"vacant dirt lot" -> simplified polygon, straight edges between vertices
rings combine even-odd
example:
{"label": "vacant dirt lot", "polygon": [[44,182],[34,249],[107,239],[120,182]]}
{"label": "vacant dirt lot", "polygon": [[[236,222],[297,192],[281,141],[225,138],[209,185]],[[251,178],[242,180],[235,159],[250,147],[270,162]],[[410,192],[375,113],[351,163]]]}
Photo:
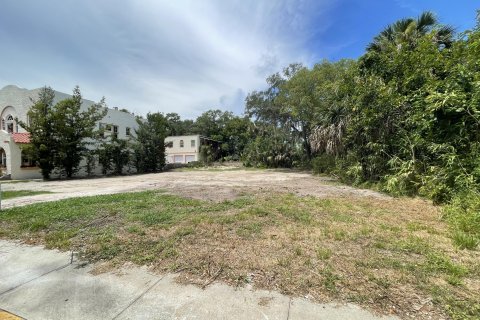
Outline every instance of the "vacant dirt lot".
{"label": "vacant dirt lot", "polygon": [[[0,213],[0,238],[21,240],[26,243],[77,252],[85,261],[96,262],[95,272],[102,272],[133,263],[159,273],[179,272],[179,280],[205,287],[218,280],[236,286],[251,286],[258,289],[274,290],[296,297],[304,297],[317,302],[352,302],[379,313],[417,319],[480,319],[480,252],[475,250],[461,250],[454,245],[448,224],[441,219],[441,210],[423,199],[394,198],[369,190],[363,190],[341,185],[332,179],[295,171],[259,170],[221,167],[212,169],[179,170],[155,174],[122,177],[43,182],[39,181],[3,183],[2,189],[13,191],[26,190],[51,193],[13,198],[3,201],[3,207],[14,207]],[[75,197],[59,202],[35,203]],[[103,196],[82,198],[77,197],[103,194]]]}
{"label": "vacant dirt lot", "polygon": [[383,195],[369,190],[362,190],[336,184],[331,178],[313,176],[309,173],[290,171],[258,170],[246,170],[226,167],[222,169],[175,171],[161,173],[130,176],[52,181],[33,181],[2,184],[2,191],[13,190],[47,191],[53,193],[10,199],[2,202],[3,208],[25,205],[39,202],[52,201],[74,197],[142,191],[146,190],[163,189],[173,194],[204,200],[221,201],[234,198],[245,192],[263,192],[268,191],[292,193],[300,196],[309,195],[320,197],[360,197],[387,198]]}

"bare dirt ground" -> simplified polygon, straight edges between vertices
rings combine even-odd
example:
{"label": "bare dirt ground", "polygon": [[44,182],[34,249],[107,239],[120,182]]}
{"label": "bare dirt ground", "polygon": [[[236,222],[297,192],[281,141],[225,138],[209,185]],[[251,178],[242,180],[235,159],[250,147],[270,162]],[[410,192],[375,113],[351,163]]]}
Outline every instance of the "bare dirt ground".
{"label": "bare dirt ground", "polygon": [[17,190],[45,191],[53,193],[32,196],[15,198],[2,201],[2,208],[7,208],[31,204],[40,202],[53,201],[69,198],[159,189],[163,189],[170,193],[187,197],[204,200],[221,201],[235,198],[244,192],[252,193],[270,191],[291,193],[301,196],[309,195],[319,197],[362,197],[380,199],[389,197],[370,190],[356,189],[351,187],[340,185],[330,178],[314,176],[305,172],[269,170],[248,170],[226,167],[222,169],[192,170],[174,170],[162,173],[115,177],[50,181],[33,181],[10,183],[2,183],[2,191]]}

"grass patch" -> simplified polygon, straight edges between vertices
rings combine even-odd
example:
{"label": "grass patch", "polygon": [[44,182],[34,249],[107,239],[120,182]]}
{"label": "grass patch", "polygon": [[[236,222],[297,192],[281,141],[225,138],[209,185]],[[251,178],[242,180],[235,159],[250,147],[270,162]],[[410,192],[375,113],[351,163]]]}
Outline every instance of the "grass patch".
{"label": "grass patch", "polygon": [[255,223],[250,223],[243,225],[240,226],[237,230],[237,234],[242,237],[247,238],[251,238],[260,235],[262,231],[262,225],[259,223],[253,222]]}
{"label": "grass patch", "polygon": [[480,242],[480,238],[478,236],[468,233],[465,232],[461,230],[457,230],[453,232],[452,237],[454,244],[461,249],[475,250],[478,246]]}
{"label": "grass patch", "polygon": [[427,261],[426,268],[434,272],[446,274],[448,276],[458,277],[462,277],[466,275],[468,271],[468,269],[461,265],[454,262],[448,257],[444,255],[436,253],[432,253],[427,256]]}
{"label": "grass patch", "polygon": [[[480,301],[480,293],[471,284],[480,281],[479,251],[459,250],[452,245],[449,226],[438,218],[438,209],[418,200],[399,199],[379,200],[353,198],[322,199],[277,193],[250,195],[246,194],[235,200],[217,202],[189,199],[156,191],[141,192],[69,199],[4,210],[0,216],[0,237],[23,240],[29,243],[43,244],[50,248],[79,251],[89,261],[108,260],[114,264],[129,261],[141,265],[146,264],[163,271],[182,270],[188,274],[188,278],[201,284],[209,279],[218,278],[235,285],[245,284],[246,279],[259,288],[274,289],[297,296],[310,295],[324,301],[335,299],[353,301],[380,311],[389,312],[394,302],[399,316],[418,314],[414,307],[419,299],[433,298],[432,313],[441,317],[471,316],[477,310],[474,301]],[[471,301],[471,307],[465,310],[465,304],[458,301]],[[469,239],[461,239],[457,242],[468,243]]]}
{"label": "grass patch", "polygon": [[2,191],[1,194],[1,200],[5,200],[18,197],[33,196],[33,195],[46,194],[52,193],[53,192],[44,191],[40,191],[22,190],[12,190],[8,191]]}
{"label": "grass patch", "polygon": [[318,259],[323,260],[329,260],[332,255],[332,250],[327,248],[320,248],[316,251]]}
{"label": "grass patch", "polygon": [[40,179],[28,179],[24,180],[5,180],[1,181],[1,184],[15,184],[20,183],[37,182],[41,182],[44,180]]}

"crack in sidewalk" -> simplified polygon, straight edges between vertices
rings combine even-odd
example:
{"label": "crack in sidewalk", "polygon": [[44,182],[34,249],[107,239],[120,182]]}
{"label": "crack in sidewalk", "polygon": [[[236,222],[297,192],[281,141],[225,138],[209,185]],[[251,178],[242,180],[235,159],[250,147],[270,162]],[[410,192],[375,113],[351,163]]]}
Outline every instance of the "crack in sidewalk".
{"label": "crack in sidewalk", "polygon": [[149,291],[159,283],[163,278],[164,277],[161,277],[157,280],[149,287],[136,298],[132,301],[123,309],[116,315],[111,319],[114,320],[116,319],[141,298]]}
{"label": "crack in sidewalk", "polygon": [[15,290],[20,287],[24,285],[32,282],[44,276],[59,270],[66,268],[66,267],[71,265],[71,263],[68,263],[64,265],[56,268],[40,275],[36,277],[25,282],[10,288],[2,292],[0,292],[0,296],[1,296]]}

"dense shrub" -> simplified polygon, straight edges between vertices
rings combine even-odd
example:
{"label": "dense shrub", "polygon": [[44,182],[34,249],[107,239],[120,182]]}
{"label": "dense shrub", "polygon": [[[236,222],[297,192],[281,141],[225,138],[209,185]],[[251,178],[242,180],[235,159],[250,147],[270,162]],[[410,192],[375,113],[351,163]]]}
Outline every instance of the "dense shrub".
{"label": "dense shrub", "polygon": [[336,164],[335,157],[331,155],[325,154],[315,157],[312,161],[312,169],[314,173],[321,174],[325,174],[332,173],[335,169]]}
{"label": "dense shrub", "polygon": [[480,244],[480,194],[476,191],[469,190],[458,195],[452,200],[450,204],[444,207],[444,216],[450,223],[453,229],[453,241],[461,248],[474,249]]}

